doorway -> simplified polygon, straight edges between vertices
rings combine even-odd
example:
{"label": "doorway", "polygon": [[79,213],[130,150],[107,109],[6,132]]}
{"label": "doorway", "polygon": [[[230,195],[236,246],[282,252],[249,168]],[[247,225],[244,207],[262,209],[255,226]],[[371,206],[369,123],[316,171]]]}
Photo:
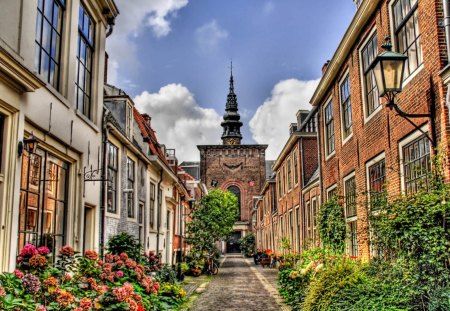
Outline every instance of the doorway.
{"label": "doorway", "polygon": [[226,249],[227,253],[241,253],[239,241],[241,237],[241,231],[236,231],[228,238],[227,243],[227,247]]}

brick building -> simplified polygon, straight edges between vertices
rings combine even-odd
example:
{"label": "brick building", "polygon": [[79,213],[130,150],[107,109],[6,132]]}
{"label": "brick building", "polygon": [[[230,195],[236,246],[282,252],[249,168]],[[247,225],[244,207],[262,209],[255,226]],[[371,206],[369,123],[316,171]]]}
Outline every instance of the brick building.
{"label": "brick building", "polygon": [[265,162],[265,151],[268,145],[247,145],[241,144],[242,137],[240,130],[242,124],[238,110],[237,96],[234,92],[234,83],[233,76],[231,73],[229,92],[226,105],[226,112],[222,123],[223,131],[222,139],[223,145],[202,145],[198,146],[200,153],[200,180],[210,188],[217,187],[232,192],[237,196],[239,203],[239,217],[234,226],[234,232],[233,236],[227,243],[226,252],[240,252],[237,242],[237,240],[252,230],[251,225],[251,213],[253,206],[253,197],[258,196],[266,179]]}
{"label": "brick building", "polygon": [[[311,100],[318,113],[319,129],[321,195],[325,199],[337,193],[344,206],[348,232],[347,249],[349,254],[366,258],[370,256],[368,229],[368,208],[380,193],[386,191],[389,195],[410,194],[428,185],[431,168],[430,160],[434,154],[433,143],[442,148],[444,154],[449,155],[449,117],[446,105],[446,92],[440,73],[448,63],[444,28],[438,25],[443,16],[443,2],[448,5],[448,1],[437,0],[405,1],[366,0],[357,2],[359,8],[332,58],[323,68],[323,76]],[[435,120],[425,117],[412,119],[412,124],[385,106],[385,99],[380,99],[370,64],[381,50],[380,46],[386,36],[392,37],[393,50],[408,56],[405,67],[403,90],[395,99],[400,109],[408,113],[428,114],[435,106]],[[447,165],[443,172],[448,178],[449,170]]]}
{"label": "brick building", "polygon": [[267,180],[261,192],[261,196],[256,209],[256,223],[257,247],[261,249],[270,248],[278,253],[282,253],[282,239],[289,244],[291,251],[298,252],[313,245],[318,245],[317,222],[317,213],[320,202],[316,189],[318,182],[318,158],[315,110],[310,112],[300,110],[297,114],[297,123],[291,124],[289,139],[273,164],[274,178]]}

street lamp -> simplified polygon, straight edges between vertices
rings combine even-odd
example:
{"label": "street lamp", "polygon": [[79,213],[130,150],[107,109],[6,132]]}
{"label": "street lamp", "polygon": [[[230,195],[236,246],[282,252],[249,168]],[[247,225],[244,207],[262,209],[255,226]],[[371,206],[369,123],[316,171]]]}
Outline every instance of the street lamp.
{"label": "street lamp", "polygon": [[37,146],[38,142],[36,138],[33,133],[32,131],[30,137],[19,142],[18,147],[18,156],[20,157],[25,149],[26,152],[27,150],[27,153],[32,154],[34,154],[36,151]]}
{"label": "street lamp", "polygon": [[[390,37],[386,37],[385,42],[381,47],[385,50],[376,57],[370,67],[373,71],[379,94],[380,97],[384,97],[388,100],[386,106],[396,111],[399,115],[405,119],[428,138],[432,144],[434,149],[436,146],[436,133],[434,121],[435,115],[435,98],[432,75],[430,77],[430,91],[431,103],[429,107],[429,113],[425,114],[412,114],[402,111],[394,101],[396,95],[402,91],[403,76],[405,64],[408,57],[402,54],[396,52],[392,52],[392,45],[390,41]],[[432,138],[411,120],[413,118],[425,118],[425,117],[430,119],[431,130]]]}
{"label": "street lamp", "polygon": [[392,45],[388,36],[386,37],[386,41],[381,47],[385,50],[376,57],[371,66],[372,67],[378,89],[379,95],[381,97],[385,96],[388,100],[387,106],[389,107],[394,104],[394,99],[397,93],[402,92],[403,75],[405,63],[407,56],[392,51]]}

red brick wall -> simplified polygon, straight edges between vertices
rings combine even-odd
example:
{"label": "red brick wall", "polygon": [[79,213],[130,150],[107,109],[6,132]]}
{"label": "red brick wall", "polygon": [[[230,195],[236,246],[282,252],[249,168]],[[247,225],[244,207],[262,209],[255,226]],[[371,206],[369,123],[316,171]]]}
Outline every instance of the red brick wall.
{"label": "red brick wall", "polygon": [[[386,153],[386,175],[388,194],[397,195],[401,189],[401,184],[399,156],[399,142],[408,135],[415,131],[414,127],[394,112],[384,107],[364,124],[364,119],[359,50],[371,30],[376,27],[379,47],[384,41],[384,37],[390,34],[393,39],[387,1],[383,1],[364,29],[340,70],[339,76],[330,87],[326,98],[322,102],[319,110],[320,118],[320,141],[324,143],[323,108],[329,95],[333,101],[334,127],[336,151],[334,156],[326,160],[325,152],[323,143],[320,150],[321,154],[321,171],[323,179],[323,198],[326,198],[326,189],[337,182],[340,195],[344,193],[342,179],[354,170],[358,197],[358,232],[359,254],[366,258],[369,254],[367,228],[368,224],[367,220],[366,201],[364,194],[367,190],[366,165],[368,161],[382,152]],[[419,27],[421,32],[423,55],[423,68],[404,88],[401,94],[397,95],[396,102],[403,111],[411,113],[428,113],[428,106],[430,102],[430,77],[434,80],[433,88],[436,94],[437,116],[436,120],[438,137],[444,144],[444,148],[448,155],[448,113],[445,109],[445,93],[439,73],[446,62],[444,33],[442,28],[438,27],[438,19],[442,17],[441,0],[421,0],[418,7],[419,17]],[[341,117],[339,103],[339,82],[348,69],[350,78],[353,125],[353,136],[343,146],[341,136]],[[419,126],[429,121],[426,117],[413,121]],[[448,166],[444,172],[449,176]]]}

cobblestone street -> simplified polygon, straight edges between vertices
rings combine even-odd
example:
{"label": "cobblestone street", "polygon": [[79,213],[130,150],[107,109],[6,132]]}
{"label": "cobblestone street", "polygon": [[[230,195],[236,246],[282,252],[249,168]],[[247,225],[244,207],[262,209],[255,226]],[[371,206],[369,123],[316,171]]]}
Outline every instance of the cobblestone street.
{"label": "cobblestone street", "polygon": [[255,266],[251,259],[246,259],[240,256],[228,256],[219,270],[219,274],[207,285],[206,289],[195,302],[190,311],[196,311],[227,310],[265,310],[269,311],[274,310],[288,310],[280,301],[277,295],[276,284],[276,269],[264,269],[260,266]]}

